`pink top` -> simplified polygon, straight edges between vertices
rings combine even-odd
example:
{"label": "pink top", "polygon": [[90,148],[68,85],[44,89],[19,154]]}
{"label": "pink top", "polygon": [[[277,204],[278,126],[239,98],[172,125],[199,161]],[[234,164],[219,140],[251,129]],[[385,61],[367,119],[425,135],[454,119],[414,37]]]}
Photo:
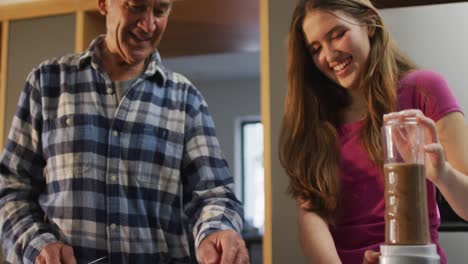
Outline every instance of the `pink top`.
{"label": "pink top", "polygon": [[[359,134],[364,122],[359,121],[342,125],[338,129],[341,142],[341,162],[340,166],[343,194],[342,204],[339,213],[339,218],[335,226],[330,228],[339,256],[344,264],[362,263],[365,250],[371,249],[379,252],[379,245],[385,241],[385,226],[384,215],[385,209],[383,176],[377,166],[371,162],[365,149],[359,141]],[[443,77],[433,71],[419,70],[408,73],[398,84],[398,110],[411,109],[420,109],[427,116],[437,121],[450,112],[461,111],[460,107]],[[440,224],[440,218],[436,200],[436,192],[435,187],[431,182],[427,181],[428,204],[431,238],[433,242],[437,245],[442,264],[446,264],[446,256],[439,244],[438,237],[438,228]]]}

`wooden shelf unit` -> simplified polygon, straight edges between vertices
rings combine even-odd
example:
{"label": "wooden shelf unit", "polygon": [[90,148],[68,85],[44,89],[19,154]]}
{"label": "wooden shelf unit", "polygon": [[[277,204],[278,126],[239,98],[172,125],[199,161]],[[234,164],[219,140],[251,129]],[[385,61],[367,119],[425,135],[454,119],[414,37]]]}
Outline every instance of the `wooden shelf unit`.
{"label": "wooden shelf unit", "polygon": [[89,45],[92,40],[97,36],[105,33],[106,29],[105,22],[105,18],[96,10],[85,10],[81,11],[76,11],[76,35],[75,42],[76,40],[75,48],[75,52],[80,52],[86,49]]}

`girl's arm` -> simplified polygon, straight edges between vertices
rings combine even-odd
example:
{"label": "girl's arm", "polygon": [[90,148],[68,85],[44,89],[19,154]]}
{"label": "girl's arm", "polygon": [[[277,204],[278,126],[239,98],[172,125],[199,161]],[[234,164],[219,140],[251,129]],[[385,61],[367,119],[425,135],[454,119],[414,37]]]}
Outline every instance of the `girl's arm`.
{"label": "girl's arm", "polygon": [[301,247],[307,259],[307,263],[318,263],[341,264],[341,262],[338,256],[328,225],[318,214],[304,210],[298,203],[297,210],[297,221],[299,229],[299,235]]}
{"label": "girl's arm", "polygon": [[[436,124],[436,128],[442,148],[440,148],[436,145],[429,147],[430,158],[435,164],[440,163],[445,163],[445,169],[433,181],[452,208],[461,218],[468,220],[468,143],[468,127],[462,114],[458,112],[454,112],[447,115],[441,119]],[[445,153],[446,160],[442,159]]]}

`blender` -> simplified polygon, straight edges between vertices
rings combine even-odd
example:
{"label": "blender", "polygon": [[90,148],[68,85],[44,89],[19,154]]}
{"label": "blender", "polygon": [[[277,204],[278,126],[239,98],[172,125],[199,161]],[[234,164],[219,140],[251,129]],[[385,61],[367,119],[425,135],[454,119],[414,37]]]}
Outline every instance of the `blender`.
{"label": "blender", "polygon": [[430,236],[427,203],[426,184],[424,158],[425,130],[414,118],[390,119],[383,123],[382,134],[384,158],[385,198],[385,243],[380,246],[381,255],[378,263],[385,264],[440,264],[440,257],[437,253],[436,245],[432,244]]}

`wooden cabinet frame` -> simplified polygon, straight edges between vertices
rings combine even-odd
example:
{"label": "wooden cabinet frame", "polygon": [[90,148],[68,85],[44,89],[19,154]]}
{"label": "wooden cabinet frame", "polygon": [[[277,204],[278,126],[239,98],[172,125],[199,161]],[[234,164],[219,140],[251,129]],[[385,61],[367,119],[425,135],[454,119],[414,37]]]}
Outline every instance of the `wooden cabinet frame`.
{"label": "wooden cabinet frame", "polygon": [[6,109],[6,98],[7,94],[6,90],[7,78],[7,61],[9,26],[9,21],[7,20],[0,23],[1,27],[0,36],[0,46],[1,44],[0,51],[0,151],[3,151],[3,146],[4,142],[3,142],[6,137],[5,128],[4,128]]}

